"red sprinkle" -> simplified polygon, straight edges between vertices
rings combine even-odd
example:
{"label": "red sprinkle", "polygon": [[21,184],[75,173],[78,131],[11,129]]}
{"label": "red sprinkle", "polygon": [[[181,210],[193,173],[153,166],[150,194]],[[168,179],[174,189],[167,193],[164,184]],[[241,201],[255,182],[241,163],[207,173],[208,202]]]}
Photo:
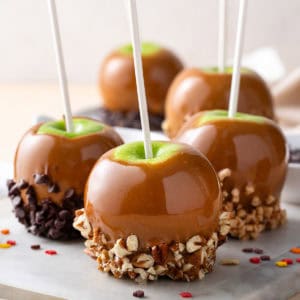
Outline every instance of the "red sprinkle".
{"label": "red sprinkle", "polygon": [[189,292],[181,292],[180,295],[182,298],[191,298],[194,296]]}
{"label": "red sprinkle", "polygon": [[45,254],[50,255],[56,255],[57,253],[57,251],[53,250],[45,250]]}
{"label": "red sprinkle", "polygon": [[297,258],[296,261],[298,263],[300,263],[300,258]]}
{"label": "red sprinkle", "polygon": [[281,261],[285,262],[289,265],[293,264],[293,260],[289,258],[285,258],[281,260]]}
{"label": "red sprinkle", "polygon": [[250,262],[254,264],[259,264],[261,261],[260,257],[253,257],[249,259]]}
{"label": "red sprinkle", "polygon": [[8,229],[2,229],[1,232],[3,235],[8,235],[10,232],[10,230]]}
{"label": "red sprinkle", "polygon": [[6,243],[12,246],[15,246],[16,245],[16,241],[12,240],[7,240],[7,242]]}

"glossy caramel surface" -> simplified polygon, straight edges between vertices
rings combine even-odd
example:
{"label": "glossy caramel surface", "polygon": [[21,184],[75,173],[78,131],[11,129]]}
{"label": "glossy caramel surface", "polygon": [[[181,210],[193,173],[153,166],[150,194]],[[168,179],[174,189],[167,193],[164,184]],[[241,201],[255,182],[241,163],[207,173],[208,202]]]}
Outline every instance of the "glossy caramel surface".
{"label": "glossy caramel surface", "polygon": [[265,122],[261,123],[233,120],[229,119],[225,120],[209,121],[206,123],[198,126],[199,121],[204,113],[198,113],[191,118],[183,127],[177,136],[175,137],[175,141],[189,144],[194,147],[205,155],[213,165],[217,171],[227,168],[231,169],[232,173],[231,177],[225,181],[225,190],[231,190],[236,187],[241,191],[245,191],[245,187],[249,183],[253,184],[255,188],[255,194],[263,199],[270,195],[279,197],[283,186],[287,170],[287,146],[283,134],[273,121],[265,119]]}
{"label": "glossy caramel surface", "polygon": [[[79,194],[83,194],[84,186],[91,170],[95,163],[103,153],[123,143],[118,134],[111,127],[105,127],[101,132],[74,138],[71,139],[55,135],[37,134],[38,128],[42,125],[40,124],[33,127],[24,135],[19,144],[15,155],[14,168],[14,181],[22,179],[26,180],[29,184],[34,186],[37,196],[38,201],[50,197],[57,205],[61,204],[64,193],[67,189],[72,188]],[[50,175],[51,180],[59,185],[60,193],[53,193],[49,194],[45,185],[38,185],[34,183],[33,175],[36,173]]]}
{"label": "glossy caramel surface", "polygon": [[116,160],[114,156],[114,150],[109,151],[97,163],[93,169],[87,183],[85,193],[85,208],[87,216],[94,229],[99,228],[114,240],[133,234],[137,235],[141,244],[145,246],[157,242],[170,242],[174,240],[184,241],[197,233],[207,237],[218,228],[219,215],[222,202],[219,182],[215,172],[211,165],[201,154],[190,147],[182,145],[181,150],[173,156],[165,161],[156,164],[128,163]]}
{"label": "glossy caramel surface", "polygon": [[[195,113],[206,110],[223,109],[228,109],[231,81],[232,74],[228,73],[205,72],[198,69],[186,69],[178,74],[171,85],[167,95],[165,111],[166,117],[165,130],[169,137],[173,137],[176,135],[186,119]],[[240,89],[238,111],[251,114],[260,115],[273,119],[274,117],[272,96],[267,86],[261,78],[255,73],[251,71],[246,71],[241,73]]]}
{"label": "glossy caramel surface", "polygon": [[[114,51],[110,55],[106,57],[102,64],[100,72],[99,81],[100,91],[102,95],[104,106],[109,109],[123,111],[138,111],[138,102],[135,79],[134,64],[132,55],[122,53],[118,51]],[[142,57],[144,78],[148,105],[149,112],[164,115],[164,110],[165,99],[169,86],[176,75],[183,67],[181,61],[171,52],[165,49],[162,49],[155,53],[150,55],[145,55]]]}

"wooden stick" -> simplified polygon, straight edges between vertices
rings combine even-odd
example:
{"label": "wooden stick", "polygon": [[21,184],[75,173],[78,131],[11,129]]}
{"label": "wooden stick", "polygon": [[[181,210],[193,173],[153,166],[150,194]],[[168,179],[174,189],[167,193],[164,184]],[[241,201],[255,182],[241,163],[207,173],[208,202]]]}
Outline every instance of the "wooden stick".
{"label": "wooden stick", "polygon": [[226,61],[226,48],[227,40],[226,42],[227,34],[227,10],[226,1],[228,0],[219,0],[219,22],[218,43],[218,70],[219,72],[223,72],[225,71]]}
{"label": "wooden stick", "polygon": [[65,122],[66,124],[66,129],[69,133],[73,131],[73,122],[72,117],[71,106],[69,96],[67,79],[66,74],[62,47],[60,34],[57,14],[55,0],[48,0],[49,13],[52,31],[54,45],[54,49],[57,63],[57,68],[63,102]]}
{"label": "wooden stick", "polygon": [[228,114],[230,118],[234,117],[237,111],[238,103],[239,92],[240,80],[240,69],[242,53],[244,40],[245,19],[247,0],[240,0],[239,12],[237,30],[237,34],[235,48],[235,54],[234,58],[233,71],[231,85],[231,89],[229,103],[229,112]]}
{"label": "wooden stick", "polygon": [[149,122],[146,97],[144,82],[142,63],[141,50],[141,46],[139,32],[136,4],[136,0],[128,0],[130,27],[131,37],[133,49],[133,53],[135,72],[136,81],[138,97],[140,117],[141,121],[141,125],[143,134],[144,146],[146,159],[153,157],[151,141],[151,136]]}

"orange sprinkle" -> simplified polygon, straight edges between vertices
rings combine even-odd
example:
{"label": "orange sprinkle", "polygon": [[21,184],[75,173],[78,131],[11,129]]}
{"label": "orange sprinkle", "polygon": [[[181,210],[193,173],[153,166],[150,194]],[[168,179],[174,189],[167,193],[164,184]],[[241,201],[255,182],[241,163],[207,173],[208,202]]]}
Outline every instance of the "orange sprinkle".
{"label": "orange sprinkle", "polygon": [[10,230],[8,229],[2,229],[1,232],[3,235],[8,235],[10,232]]}
{"label": "orange sprinkle", "polygon": [[0,246],[0,248],[6,249],[11,247],[11,245],[6,243],[1,243]]}
{"label": "orange sprinkle", "polygon": [[290,253],[291,252],[295,254],[300,254],[300,248],[296,247],[294,247],[290,249]]}

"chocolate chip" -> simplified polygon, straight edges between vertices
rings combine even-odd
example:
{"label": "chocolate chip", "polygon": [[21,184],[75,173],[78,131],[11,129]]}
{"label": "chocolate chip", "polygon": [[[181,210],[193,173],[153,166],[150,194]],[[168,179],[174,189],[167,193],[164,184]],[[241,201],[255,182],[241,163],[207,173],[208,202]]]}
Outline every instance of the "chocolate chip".
{"label": "chocolate chip", "polygon": [[75,190],[71,188],[67,190],[64,195],[64,199],[68,200],[72,198],[75,194]]}
{"label": "chocolate chip", "polygon": [[73,217],[71,213],[67,210],[63,210],[61,211],[60,211],[58,215],[60,219],[65,220],[71,220]]}
{"label": "chocolate chip", "polygon": [[48,192],[51,193],[58,193],[60,191],[59,186],[55,183],[51,184],[48,188]]}
{"label": "chocolate chip", "polygon": [[35,204],[37,204],[36,198],[32,196],[29,195],[27,198],[27,200],[30,205]]}
{"label": "chocolate chip", "polygon": [[36,197],[34,189],[32,186],[29,186],[26,191],[25,194],[29,196]]}
{"label": "chocolate chip", "polygon": [[23,208],[21,207],[16,207],[15,209],[15,213],[17,217],[17,218],[22,219],[25,217],[25,212]]}
{"label": "chocolate chip", "polygon": [[19,195],[20,195],[20,190],[18,186],[18,184],[14,184],[9,191],[8,195],[11,197],[13,197]]}
{"label": "chocolate chip", "polygon": [[54,223],[54,219],[51,219],[45,223],[45,227],[49,228],[52,227],[53,223]]}
{"label": "chocolate chip", "polygon": [[6,184],[9,191],[15,184],[15,181],[11,179],[8,179],[6,182]]}
{"label": "chocolate chip", "polygon": [[270,260],[270,256],[266,255],[262,255],[264,256],[260,256],[260,259],[263,261],[269,261]]}
{"label": "chocolate chip", "polygon": [[38,244],[33,244],[35,245],[31,245],[31,249],[34,250],[40,250],[41,248],[42,247]]}
{"label": "chocolate chip", "polygon": [[133,296],[139,298],[144,298],[144,291],[142,290],[137,290],[133,292]]}
{"label": "chocolate chip", "polygon": [[58,220],[55,220],[54,224],[55,228],[60,229],[61,229],[66,225],[66,221],[65,220],[61,220],[57,219]]}
{"label": "chocolate chip", "polygon": [[26,188],[30,185],[23,179],[21,179],[18,183],[18,188],[21,190]]}
{"label": "chocolate chip", "polygon": [[63,235],[63,233],[61,231],[54,228],[51,228],[48,233],[48,236],[53,239],[58,239],[62,237]]}
{"label": "chocolate chip", "polygon": [[33,175],[34,180],[36,184],[49,184],[50,180],[48,175],[44,174],[39,174],[37,173]]}
{"label": "chocolate chip", "polygon": [[252,248],[245,248],[241,250],[244,252],[247,253],[253,253],[254,249]]}
{"label": "chocolate chip", "polygon": [[[141,124],[139,114],[139,112],[135,111],[124,112],[118,111],[112,111],[102,107],[98,109],[86,113],[91,117],[97,119],[109,125],[114,126],[128,127],[132,128],[141,129]],[[161,115],[149,113],[149,121],[151,130],[161,130],[161,125],[163,121],[164,117]]]}
{"label": "chocolate chip", "polygon": [[22,201],[20,196],[14,196],[16,197],[12,198],[12,203],[14,208],[15,208],[22,204]]}
{"label": "chocolate chip", "polygon": [[45,219],[45,216],[43,211],[40,211],[36,213],[35,218],[35,222],[38,224],[42,224]]}
{"label": "chocolate chip", "polygon": [[262,249],[256,248],[252,251],[257,254],[263,254],[264,251]]}

